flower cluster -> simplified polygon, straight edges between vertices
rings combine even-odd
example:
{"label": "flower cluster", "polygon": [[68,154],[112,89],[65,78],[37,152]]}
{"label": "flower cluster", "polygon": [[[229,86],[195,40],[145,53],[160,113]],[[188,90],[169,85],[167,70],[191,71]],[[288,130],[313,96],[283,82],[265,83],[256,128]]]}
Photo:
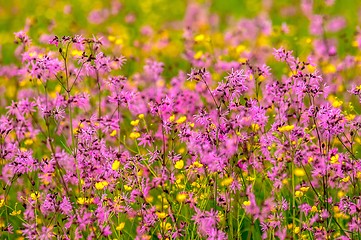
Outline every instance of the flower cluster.
{"label": "flower cluster", "polygon": [[[188,3],[183,21],[166,25],[165,30],[143,24],[139,28],[136,14],[126,12],[116,0],[110,6],[90,11],[88,18],[91,25],[102,25],[124,11],[126,24],[139,31],[139,35],[116,36],[112,27],[89,38],[78,35],[59,37],[51,33],[31,40],[29,26],[15,34],[15,65],[0,64],[0,91],[4,96],[0,101],[0,197],[0,235],[8,238],[47,239],[177,239],[356,239],[361,237],[361,165],[360,161],[361,135],[359,64],[360,35],[356,33],[352,44],[334,36],[350,25],[343,16],[321,16],[311,1],[302,1],[300,6],[283,9],[285,15],[300,14],[310,23],[305,41],[304,52],[286,47],[294,29],[286,24],[276,25],[264,14],[249,19],[229,20],[225,28],[220,17],[211,11],[208,4]],[[332,8],[335,1],[326,1],[325,6]],[[341,48],[349,43],[350,51]]]}

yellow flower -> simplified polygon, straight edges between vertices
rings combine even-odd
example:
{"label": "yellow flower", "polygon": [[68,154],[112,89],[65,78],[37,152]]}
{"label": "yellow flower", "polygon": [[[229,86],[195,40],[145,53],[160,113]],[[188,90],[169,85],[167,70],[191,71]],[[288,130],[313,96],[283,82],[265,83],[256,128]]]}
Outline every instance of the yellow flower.
{"label": "yellow flower", "polygon": [[6,96],[11,97],[9,98],[13,98],[14,97],[17,90],[17,88],[13,85],[9,85],[11,86],[7,86],[6,89]]}
{"label": "yellow flower", "polygon": [[296,191],[295,194],[295,196],[300,198],[301,197],[305,194],[301,191]]}
{"label": "yellow flower", "polygon": [[77,127],[73,129],[73,134],[78,134],[79,132],[79,128]]}
{"label": "yellow flower", "polygon": [[290,131],[294,129],[294,125],[287,125],[280,127],[277,129],[281,132],[286,132]]}
{"label": "yellow flower", "polygon": [[115,131],[114,129],[110,134],[110,136],[114,137],[117,133],[116,129]]}
{"label": "yellow flower", "polygon": [[198,34],[200,35],[196,35],[194,38],[194,41],[197,42],[201,42],[205,40],[205,35],[202,34]]}
{"label": "yellow flower", "polygon": [[316,206],[312,206],[311,211],[311,212],[315,212],[313,213],[318,212],[318,210]]}
{"label": "yellow flower", "polygon": [[140,119],[144,119],[145,115],[143,114],[139,114],[138,117]]}
{"label": "yellow flower", "polygon": [[130,132],[130,138],[132,139],[136,139],[140,137],[140,133],[136,132],[132,132],[131,134]]}
{"label": "yellow flower", "polygon": [[339,156],[337,153],[336,155],[331,157],[330,162],[332,164],[338,164],[339,162]]}
{"label": "yellow flower", "polygon": [[223,223],[225,222],[225,216],[223,212],[219,211],[218,214],[217,213],[220,222]]}
{"label": "yellow flower", "polygon": [[181,183],[182,180],[184,180],[184,175],[180,174],[179,174],[177,175],[176,176],[176,181],[178,184]]}
{"label": "yellow flower", "polygon": [[21,214],[21,210],[14,210],[9,214],[12,216],[16,216]]}
{"label": "yellow flower", "polygon": [[157,214],[158,218],[163,219],[167,217],[167,214],[163,212],[156,212],[156,216]]}
{"label": "yellow flower", "polygon": [[192,182],[191,185],[191,186],[196,188],[200,188],[202,186],[200,184],[196,182]]}
{"label": "yellow flower", "polygon": [[303,192],[307,192],[309,189],[309,187],[302,187],[299,189]]}
{"label": "yellow flower", "polygon": [[340,211],[340,210],[338,206],[334,206],[333,209],[334,212],[336,213]]}
{"label": "yellow flower", "polygon": [[132,189],[132,187],[127,185],[124,185],[125,192],[126,191],[131,191]]}
{"label": "yellow flower", "polygon": [[194,56],[194,59],[198,60],[201,59],[202,55],[203,57],[203,51],[198,51],[194,54],[193,58]]}
{"label": "yellow flower", "polygon": [[295,176],[300,177],[302,177],[306,175],[305,171],[303,170],[305,169],[300,168],[296,168],[294,171]]}
{"label": "yellow flower", "polygon": [[249,201],[244,201],[243,204],[245,206],[250,206],[251,204],[251,202]]}
{"label": "yellow flower", "polygon": [[359,45],[358,41],[356,40],[352,41],[352,44],[350,44],[354,47],[358,47]]}
{"label": "yellow flower", "polygon": [[139,119],[133,121],[132,120],[130,124],[133,126],[137,126],[139,123]]}
{"label": "yellow flower", "polygon": [[183,154],[185,151],[185,147],[184,149],[183,147],[179,149],[178,152],[178,153]]}
{"label": "yellow flower", "polygon": [[293,231],[296,235],[297,234],[300,232],[300,227],[295,227]]}
{"label": "yellow flower", "polygon": [[261,74],[258,78],[259,83],[260,82],[263,82],[265,79],[266,78],[262,75]]}
{"label": "yellow flower", "polygon": [[315,228],[317,231],[321,231],[324,230],[324,227],[322,226],[319,227],[315,226]]}
{"label": "yellow flower", "polygon": [[119,169],[120,165],[120,161],[119,160],[115,160],[112,165],[112,170],[114,170],[115,171]]}
{"label": "yellow flower", "polygon": [[329,99],[333,107],[337,108],[341,106],[342,106],[343,102],[343,101],[340,100],[336,97],[330,96],[330,97]]}
{"label": "yellow flower", "polygon": [[123,230],[125,226],[125,222],[121,222],[116,228],[117,231],[122,231]]}
{"label": "yellow flower", "polygon": [[247,176],[246,179],[248,181],[254,181],[255,179],[255,177]]}
{"label": "yellow flower", "polygon": [[184,83],[184,87],[190,90],[195,90],[196,86],[196,82],[194,81],[187,81]]}
{"label": "yellow flower", "polygon": [[31,57],[36,57],[38,55],[37,52],[33,51],[34,52],[30,52],[29,55]]}
{"label": "yellow flower", "polygon": [[224,186],[228,186],[232,184],[233,180],[233,178],[231,177],[227,177],[229,178],[224,178],[226,179],[222,180],[221,185]]}
{"label": "yellow flower", "polygon": [[182,160],[180,160],[175,163],[175,168],[178,169],[182,169],[184,166],[184,161]]}
{"label": "yellow flower", "polygon": [[71,54],[74,56],[82,56],[83,52],[79,50],[72,50]]}
{"label": "yellow flower", "polygon": [[181,117],[177,120],[176,121],[177,124],[180,124],[185,122],[187,118],[186,116],[183,116]]}
{"label": "yellow flower", "polygon": [[237,55],[238,54],[239,54],[245,51],[246,50],[246,46],[242,45],[238,45],[236,48]]}
{"label": "yellow flower", "polygon": [[[239,63],[244,63],[249,59],[242,57],[240,57],[238,60]],[[250,75],[250,77],[251,77],[251,76]]]}
{"label": "yellow flower", "polygon": [[350,181],[350,176],[348,176],[346,177],[341,179],[342,182],[346,183]]}
{"label": "yellow flower", "polygon": [[28,145],[32,145],[34,141],[31,139],[26,139],[24,142],[24,144],[28,146]]}
{"label": "yellow flower", "polygon": [[325,66],[323,70],[325,74],[334,73],[338,70],[336,69],[335,65],[331,64],[329,64]]}
{"label": "yellow flower", "polygon": [[269,38],[264,34],[260,34],[256,41],[258,46],[267,46],[271,43],[269,43]]}
{"label": "yellow flower", "polygon": [[79,199],[78,197],[77,203],[81,205],[85,204],[86,200],[86,198],[84,198],[80,197]]}
{"label": "yellow flower", "polygon": [[77,199],[77,203],[81,205],[85,204],[89,204],[93,202],[94,199],[92,198],[86,198],[80,197]]}
{"label": "yellow flower", "polygon": [[139,169],[137,173],[137,176],[141,177],[142,176],[144,172],[143,169]]}
{"label": "yellow flower", "polygon": [[37,191],[33,193],[32,192],[30,196],[35,202],[40,196],[40,195]]}
{"label": "yellow flower", "polygon": [[202,168],[203,166],[203,164],[202,164],[197,161],[196,160],[193,164],[194,167],[197,168]]}
{"label": "yellow flower", "polygon": [[332,102],[332,106],[336,108],[340,107],[341,105],[342,107],[343,101],[338,100],[334,100],[336,101]]}
{"label": "yellow flower", "polygon": [[354,114],[349,114],[345,116],[346,120],[351,121],[356,117]]}
{"label": "yellow flower", "polygon": [[172,229],[172,225],[170,223],[162,222],[161,221],[160,226],[164,231],[168,231],[168,230]]}
{"label": "yellow flower", "polygon": [[119,38],[117,40],[116,38],[115,44],[118,45],[122,45],[124,43],[123,40],[124,39]]}
{"label": "yellow flower", "polygon": [[114,42],[116,40],[115,36],[110,35],[109,34],[108,39],[110,42]]}
{"label": "yellow flower", "polygon": [[260,127],[258,124],[252,124],[251,127],[253,131],[258,131]]}
{"label": "yellow flower", "polygon": [[175,115],[174,114],[169,117],[169,122],[173,122],[175,119]]}
{"label": "yellow flower", "polygon": [[154,199],[153,196],[148,196],[144,199],[149,203],[153,202]]}
{"label": "yellow flower", "polygon": [[108,187],[108,182],[106,181],[99,181],[101,182],[97,182],[95,185],[95,187],[97,190],[101,190],[104,189],[107,185]]}
{"label": "yellow flower", "polygon": [[5,202],[5,200],[4,199],[0,199],[0,207],[4,206]]}
{"label": "yellow flower", "polygon": [[308,65],[307,68],[307,70],[311,73],[315,72],[316,68],[314,66],[310,65]]}
{"label": "yellow flower", "polygon": [[184,202],[186,200],[187,196],[187,194],[185,193],[180,193],[178,194],[177,194],[176,198],[178,202]]}

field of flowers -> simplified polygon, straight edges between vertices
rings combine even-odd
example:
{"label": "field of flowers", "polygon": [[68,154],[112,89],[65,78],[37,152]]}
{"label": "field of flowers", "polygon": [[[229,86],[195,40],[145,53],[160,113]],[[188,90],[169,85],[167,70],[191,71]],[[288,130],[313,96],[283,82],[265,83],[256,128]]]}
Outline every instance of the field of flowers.
{"label": "field of flowers", "polygon": [[354,0],[174,0],[108,0],[40,1],[22,0],[0,1],[0,239],[232,239],[361,239],[361,21],[361,2]]}

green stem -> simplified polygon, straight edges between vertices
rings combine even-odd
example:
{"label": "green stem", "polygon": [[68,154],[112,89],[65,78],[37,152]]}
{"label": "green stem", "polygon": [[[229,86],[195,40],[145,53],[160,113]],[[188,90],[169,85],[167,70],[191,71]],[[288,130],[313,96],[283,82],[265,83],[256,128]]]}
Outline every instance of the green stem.
{"label": "green stem", "polygon": [[[296,211],[295,202],[295,184],[294,169],[294,165],[293,158],[292,156],[291,169],[292,189],[292,227],[295,228],[295,209]],[[295,233],[292,229],[292,236],[294,240],[295,238]]]}

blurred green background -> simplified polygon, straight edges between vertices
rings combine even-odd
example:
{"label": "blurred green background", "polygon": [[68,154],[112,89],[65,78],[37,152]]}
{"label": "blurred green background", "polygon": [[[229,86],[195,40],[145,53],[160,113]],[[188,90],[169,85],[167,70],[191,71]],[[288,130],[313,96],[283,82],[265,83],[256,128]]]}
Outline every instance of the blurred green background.
{"label": "blurred green background", "polygon": [[[38,0],[0,0],[0,44],[1,50],[0,63],[6,64],[14,61],[13,53],[15,48],[13,33],[20,30],[25,26],[29,29],[28,33],[34,42],[38,41],[42,34],[49,34],[62,36],[67,35],[81,34],[87,37],[101,34],[106,36],[113,34],[127,35],[130,43],[138,37],[141,26],[148,25],[159,31],[166,29],[183,19],[188,7],[191,3],[201,4],[211,12],[219,15],[219,31],[232,26],[234,19],[245,18],[252,18],[261,14],[271,19],[273,26],[280,26],[283,22],[287,23],[292,31],[292,35],[285,37],[289,44],[295,51],[302,48],[304,44],[300,39],[308,36],[309,19],[301,12],[301,4],[308,1],[294,0],[199,0],[138,0],[82,0],[64,1],[54,0],[50,1]],[[355,31],[355,26],[359,24],[359,20],[361,1],[355,0],[336,0],[334,6],[327,6],[324,0],[314,0],[314,13],[318,14],[337,15],[345,16],[348,26],[340,32],[335,33],[336,37],[346,39],[348,45],[353,39]],[[102,15],[104,10],[108,11],[109,16],[100,23],[95,24],[89,21],[90,16]],[[353,49],[345,47],[340,44],[341,54],[349,52]],[[132,15],[136,16],[134,22],[127,24],[125,19]]]}

